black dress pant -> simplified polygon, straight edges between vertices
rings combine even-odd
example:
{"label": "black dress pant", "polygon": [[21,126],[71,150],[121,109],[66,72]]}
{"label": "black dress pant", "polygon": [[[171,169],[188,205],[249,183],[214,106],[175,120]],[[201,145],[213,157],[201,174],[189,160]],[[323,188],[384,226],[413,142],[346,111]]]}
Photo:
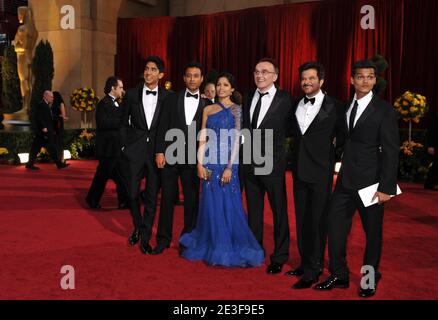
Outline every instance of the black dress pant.
{"label": "black dress pant", "polygon": [[[159,188],[159,173],[155,163],[154,154],[151,146],[148,146],[147,156],[141,161],[132,161],[124,160],[124,175],[127,188],[130,210],[133,220],[134,227],[140,230],[144,241],[149,242],[152,232],[153,223],[155,218],[157,202],[157,196]],[[144,211],[142,217],[141,210],[140,191],[142,178],[145,178],[145,192]]]}
{"label": "black dress pant", "polygon": [[296,225],[296,229],[298,249],[301,259],[301,263],[300,267],[304,270],[304,280],[313,280],[323,268],[324,264],[324,254],[327,240],[327,223],[328,207],[331,190],[331,186],[330,179],[323,183],[308,183],[301,180],[295,175],[293,179]]}
{"label": "black dress pant", "polygon": [[115,182],[118,200],[119,203],[127,203],[127,196],[124,184],[121,176],[120,165],[120,158],[114,157],[99,157],[99,163],[87,196],[87,200],[95,203],[99,203],[101,199],[103,194],[108,180],[111,179]]}
{"label": "black dress pant", "polygon": [[363,265],[373,266],[377,278],[380,275],[378,271],[380,261],[382,244],[382,234],[384,210],[384,205],[375,204],[368,207],[364,206],[358,194],[357,190],[345,189],[339,181],[336,187],[332,197],[328,219],[328,231],[329,263],[329,269],[332,274],[340,278],[345,280],[349,279],[349,271],[346,256],[347,239],[351,229],[352,221],[356,208],[359,212],[362,224],[366,237],[366,244],[365,253],[363,259]]}
{"label": "black dress pant", "polygon": [[46,135],[35,135],[34,139],[32,143],[31,148],[29,155],[29,159],[28,164],[30,166],[34,164],[36,160],[38,154],[41,148],[45,147],[49,154],[53,162],[57,164],[58,167],[61,163],[58,156],[58,152],[55,140],[55,136],[52,134],[48,134]]}
{"label": "black dress pant", "polygon": [[181,180],[184,198],[184,227],[181,234],[188,233],[195,228],[197,219],[199,203],[199,188],[200,182],[197,173],[196,166],[186,165],[167,165],[162,169],[161,176],[161,188],[162,192],[161,196],[160,213],[157,234],[157,247],[163,247],[170,246],[172,238],[173,223],[175,199],[177,193],[178,183],[178,176]]}
{"label": "black dress pant", "polygon": [[275,176],[268,176],[254,175],[253,169],[249,167],[245,169],[245,185],[248,213],[248,224],[258,242],[263,247],[264,211],[264,198],[266,191],[273,214],[274,230],[274,241],[275,245],[273,254],[270,257],[271,263],[283,264],[287,262],[289,257],[289,245],[290,241],[289,228],[287,209],[287,200],[285,179],[285,175]]}

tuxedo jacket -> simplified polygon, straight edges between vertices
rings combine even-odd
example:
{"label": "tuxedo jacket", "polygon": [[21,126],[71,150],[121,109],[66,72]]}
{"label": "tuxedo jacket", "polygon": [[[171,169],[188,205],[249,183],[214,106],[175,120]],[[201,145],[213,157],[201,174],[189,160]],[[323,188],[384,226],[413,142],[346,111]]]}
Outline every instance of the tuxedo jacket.
{"label": "tuxedo jacket", "polygon": [[[165,154],[167,147],[173,143],[176,139],[170,141],[166,141],[165,138],[167,131],[171,129],[179,129],[184,133],[185,143],[185,164],[188,164],[188,143],[192,142],[188,140],[188,128],[185,117],[185,108],[184,103],[186,90],[185,89],[176,93],[172,93],[164,103],[163,110],[161,115],[157,132],[156,153],[161,153]],[[193,121],[196,122],[196,139],[202,124],[202,117],[204,109],[207,105],[211,104],[210,100],[200,97],[198,106]],[[197,149],[198,144],[196,140],[195,151]]]}
{"label": "tuxedo jacket", "polygon": [[156,146],[156,139],[159,121],[163,107],[165,101],[170,94],[170,92],[160,87],[158,89],[158,97],[155,112],[149,129],[148,127],[143,105],[143,96],[144,84],[128,90],[123,100],[122,109],[122,144],[124,147],[124,154],[130,159],[140,161],[145,158],[146,154],[151,157],[155,157],[154,151]]}
{"label": "tuxedo jacket", "polygon": [[[374,95],[371,101],[357,121],[351,133],[347,133],[342,160],[342,165],[340,173],[340,180],[343,186],[349,189],[358,190],[376,183],[379,183],[378,191],[388,194],[395,195],[396,191],[399,151],[399,135],[397,117],[393,108],[390,104]],[[345,107],[344,125],[347,129],[347,114],[350,104]]]}
{"label": "tuxedo jacket", "polygon": [[[36,107],[33,112],[32,118],[32,128],[35,134],[39,136],[53,136],[55,133],[53,125],[53,121],[50,107],[43,99]],[[44,133],[41,129],[47,128],[48,132]]]}
{"label": "tuxedo jacket", "polygon": [[[289,132],[292,122],[293,99],[290,94],[282,90],[278,89],[266,114],[258,128],[262,131],[261,140],[261,155],[265,157],[273,157],[274,168],[269,176],[280,176],[284,174],[287,164],[285,146],[285,139]],[[250,113],[251,105],[255,93],[255,89],[244,98],[243,117],[243,128],[248,129],[251,133],[251,142],[252,140],[252,130]],[[273,130],[273,143],[272,154],[266,154],[267,150],[265,150],[265,130],[268,129]],[[243,164],[244,168],[249,169],[248,164]],[[257,166],[254,162],[250,165],[253,167]],[[253,153],[253,148],[251,148],[251,152]],[[244,143],[248,143],[248,141],[244,141]]]}
{"label": "tuxedo jacket", "polygon": [[326,183],[332,176],[335,161],[334,146],[333,141],[335,137],[338,145],[342,143],[346,128],[344,124],[345,109],[343,105],[325,94],[320,110],[304,134],[302,134],[296,115],[297,108],[301,99],[295,103],[293,110],[292,134],[294,138],[294,145],[292,153],[292,168],[294,176],[305,182],[312,183]]}
{"label": "tuxedo jacket", "polygon": [[120,133],[122,116],[122,110],[121,106],[117,106],[113,100],[113,98],[107,95],[102,99],[100,100],[96,108],[96,112],[95,116],[96,120],[96,157],[119,157],[121,154],[121,137]]}

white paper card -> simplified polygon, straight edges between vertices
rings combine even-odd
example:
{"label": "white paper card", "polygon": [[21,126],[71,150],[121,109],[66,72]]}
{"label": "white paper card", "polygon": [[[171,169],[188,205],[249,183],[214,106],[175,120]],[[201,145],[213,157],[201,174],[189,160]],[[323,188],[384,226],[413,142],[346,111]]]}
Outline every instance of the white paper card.
{"label": "white paper card", "polygon": [[[374,196],[378,189],[379,183],[377,183],[372,185],[365,188],[359,190],[358,192],[361,199],[365,207],[371,206],[372,205],[378,203],[378,198],[376,197],[373,202],[372,200],[373,196]],[[397,184],[397,187],[396,196],[402,193],[400,188]],[[394,197],[395,195],[390,195],[390,197]]]}

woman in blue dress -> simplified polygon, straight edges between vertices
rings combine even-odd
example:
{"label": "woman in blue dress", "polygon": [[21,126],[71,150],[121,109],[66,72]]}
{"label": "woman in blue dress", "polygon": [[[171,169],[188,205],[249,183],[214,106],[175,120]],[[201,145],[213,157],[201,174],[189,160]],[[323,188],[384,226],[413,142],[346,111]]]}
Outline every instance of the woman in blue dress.
{"label": "woman in blue dress", "polygon": [[242,112],[239,99],[239,95],[235,90],[235,79],[230,73],[223,73],[218,76],[216,87],[218,102],[205,108],[203,114],[202,129],[200,135],[200,143],[198,153],[198,175],[202,180],[202,187],[197,224],[195,229],[190,233],[184,234],[180,239],[180,244],[185,248],[181,255],[190,260],[202,260],[211,265],[231,267],[254,267],[262,265],[264,258],[263,250],[255,238],[247,223],[247,218],[243,208],[238,173],[238,163],[240,142],[241,118]]}

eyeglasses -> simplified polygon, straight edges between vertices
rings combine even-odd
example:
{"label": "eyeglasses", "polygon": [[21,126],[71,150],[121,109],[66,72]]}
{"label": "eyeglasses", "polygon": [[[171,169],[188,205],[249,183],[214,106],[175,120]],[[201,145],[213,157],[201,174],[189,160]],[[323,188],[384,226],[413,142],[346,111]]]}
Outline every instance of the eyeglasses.
{"label": "eyeglasses", "polygon": [[261,75],[263,76],[267,76],[269,74],[274,74],[277,72],[271,72],[267,70],[257,71],[259,70],[254,70],[254,72],[253,72],[255,76]]}

